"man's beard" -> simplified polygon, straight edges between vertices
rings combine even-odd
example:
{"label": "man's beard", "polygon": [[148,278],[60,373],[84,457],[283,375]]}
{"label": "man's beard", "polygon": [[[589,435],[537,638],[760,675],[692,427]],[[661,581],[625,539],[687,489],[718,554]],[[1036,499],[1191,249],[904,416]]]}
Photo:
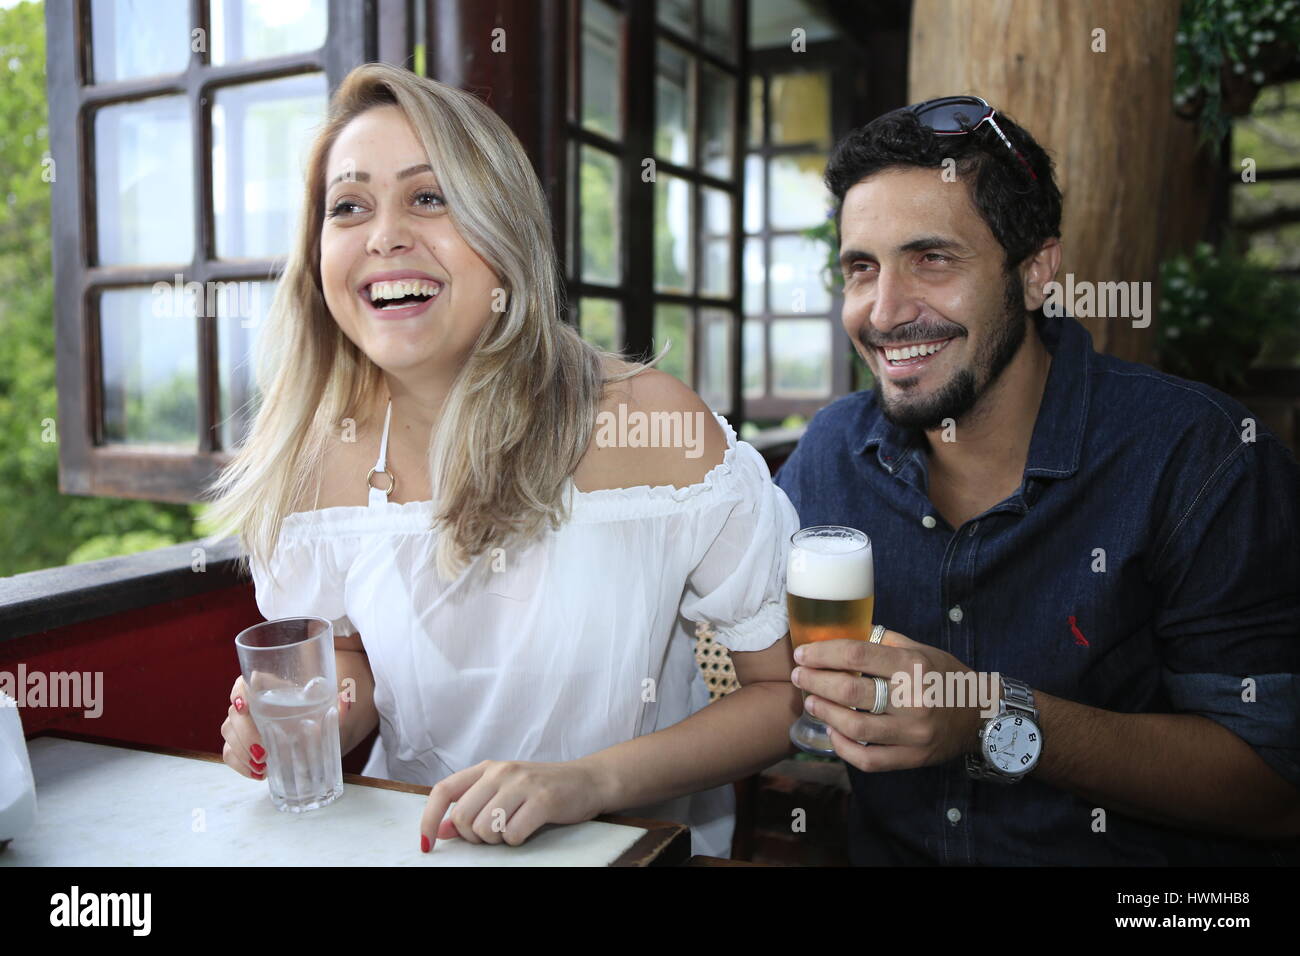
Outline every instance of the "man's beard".
{"label": "man's beard", "polygon": [[[961,369],[931,396],[917,400],[902,399],[891,403],[884,399],[880,378],[875,383],[877,402],[887,420],[902,428],[928,430],[943,427],[947,418],[956,422],[973,409],[979,399],[997,380],[1018,351],[1026,336],[1028,316],[1023,303],[1023,288],[1018,271],[1012,269],[1005,285],[1002,322],[985,337],[985,342],[968,367]],[[978,387],[976,372],[982,368],[988,370],[983,385]]]}

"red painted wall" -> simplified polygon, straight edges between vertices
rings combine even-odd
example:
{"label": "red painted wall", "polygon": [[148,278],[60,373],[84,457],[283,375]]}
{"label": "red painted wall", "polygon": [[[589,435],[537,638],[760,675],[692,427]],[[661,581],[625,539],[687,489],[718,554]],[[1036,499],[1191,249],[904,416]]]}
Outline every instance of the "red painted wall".
{"label": "red painted wall", "polygon": [[[227,716],[231,686],[240,672],[233,639],[241,630],[262,621],[251,582],[2,642],[0,642],[0,671],[8,671],[17,682],[19,662],[26,665],[27,672],[103,672],[99,718],[87,718],[81,708],[19,707],[19,712],[26,736],[51,728],[126,742],[221,753],[224,743],[220,729]],[[360,773],[377,731],[342,759],[344,772]]]}

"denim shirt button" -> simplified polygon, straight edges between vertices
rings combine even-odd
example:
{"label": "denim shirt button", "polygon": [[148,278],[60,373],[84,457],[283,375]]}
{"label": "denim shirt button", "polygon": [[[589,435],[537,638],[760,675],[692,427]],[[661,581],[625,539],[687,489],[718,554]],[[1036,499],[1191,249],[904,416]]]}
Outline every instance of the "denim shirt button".
{"label": "denim shirt button", "polygon": [[954,605],[949,611],[948,615],[951,621],[956,622],[960,622],[963,616],[963,612],[959,606]]}
{"label": "denim shirt button", "polygon": [[935,518],[931,515],[926,514],[921,520],[921,522],[925,528],[930,529],[934,528],[937,523]]}
{"label": "denim shirt button", "polygon": [[962,815],[958,809],[954,807],[947,810],[946,817],[951,824],[956,825],[960,820]]}

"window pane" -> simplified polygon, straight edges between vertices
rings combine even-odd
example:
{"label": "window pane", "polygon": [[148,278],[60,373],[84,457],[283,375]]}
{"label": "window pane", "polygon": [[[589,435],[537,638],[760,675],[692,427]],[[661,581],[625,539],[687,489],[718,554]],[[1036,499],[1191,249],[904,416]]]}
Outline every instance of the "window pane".
{"label": "window pane", "polygon": [[677,47],[661,41],[657,45],[656,90],[656,118],[655,151],[657,155],[679,165],[690,164],[692,152],[692,130],[689,111],[690,98],[690,58]]}
{"label": "window pane", "polygon": [[692,385],[691,372],[692,365],[691,358],[690,311],[686,306],[674,305],[657,305],[654,312],[653,354],[657,354],[666,344],[671,347],[656,367],[675,376],[688,385]]}
{"label": "window pane", "polygon": [[257,347],[278,282],[239,281],[214,283],[221,288],[215,298],[218,325],[217,336],[220,398],[218,427],[219,440],[223,448],[232,449],[242,443],[251,427],[259,394],[256,387],[255,370]]}
{"label": "window pane", "polygon": [[743,309],[744,315],[762,315],[766,312],[764,283],[765,279],[765,269],[763,241],[760,237],[745,240],[743,266],[744,276]]}
{"label": "window pane", "polygon": [[758,75],[752,75],[750,81],[750,88],[748,145],[752,148],[757,148],[763,144],[763,78]]}
{"label": "window pane", "polygon": [[827,17],[817,9],[825,5],[807,0],[763,0],[751,3],[749,22],[749,46],[754,49],[780,47],[790,51],[793,29],[800,29],[809,44],[835,38],[840,34]]}
{"label": "window pane", "polygon": [[300,211],[306,153],[313,131],[321,122],[326,110],[327,89],[324,74],[308,74],[252,84],[224,87],[216,91],[212,114],[213,156],[213,202],[217,256],[223,258],[277,257],[289,253]]}
{"label": "window pane", "polygon": [[746,157],[744,176],[744,228],[747,233],[757,233],[763,230],[763,201],[764,197],[763,180],[763,160],[761,155],[753,154]]}
{"label": "window pane", "polygon": [[654,237],[655,259],[655,288],[661,291],[690,292],[692,288],[691,235],[691,196],[689,183],[681,178],[660,173],[655,184],[655,222]]}
{"label": "window pane", "polygon": [[659,0],[657,5],[658,13],[658,18],[661,24],[675,28],[681,33],[687,36],[693,36],[692,12],[693,0]]}
{"label": "window pane", "polygon": [[327,27],[327,0],[210,0],[212,33],[211,58],[213,65],[264,58],[317,49],[324,45]]}
{"label": "window pane", "polygon": [[119,443],[175,445],[192,450],[197,449],[198,393],[197,388],[197,345],[194,301],[173,283],[158,283],[153,287],[103,291],[99,298],[103,401],[103,431],[106,442]]}
{"label": "window pane", "polygon": [[582,12],[582,126],[615,138],[621,137],[622,130],[620,77],[622,16],[599,0],[585,0]]}
{"label": "window pane", "polygon": [[735,78],[704,64],[700,64],[701,90],[701,137],[700,162],[704,171],[721,178],[731,179],[734,174],[732,169],[734,118]]}
{"label": "window pane", "polygon": [[183,97],[170,96],[105,107],[95,115],[95,146],[96,214],[99,264],[189,263],[193,257],[193,188],[192,136],[189,107]]}
{"label": "window pane", "polygon": [[582,337],[599,348],[613,352],[621,352],[623,339],[621,305],[615,300],[588,298],[582,298],[579,305],[579,323]]}
{"label": "window pane", "polygon": [[823,181],[826,158],[820,154],[772,156],[769,166],[769,204],[770,228],[775,229],[804,229],[821,223],[831,202]]}
{"label": "window pane", "polygon": [[730,331],[733,325],[731,313],[714,309],[701,311],[701,324],[698,394],[714,411],[725,413],[729,410],[730,400],[731,359]]}
{"label": "window pane", "polygon": [[104,83],[132,78],[183,72],[191,58],[191,39],[188,3],[148,3],[129,0],[91,0],[91,28],[94,83]]}
{"label": "window pane", "polygon": [[770,77],[771,136],[773,144],[814,144],[827,149],[831,144],[830,121],[830,91],[828,74],[819,72],[781,74]]}
{"label": "window pane", "polygon": [[774,237],[771,242],[772,261],[770,267],[771,290],[770,311],[775,314],[808,312],[817,313],[830,311],[831,298],[823,280],[824,268],[827,262],[825,245],[800,236]]}
{"label": "window pane", "polygon": [[734,60],[734,46],[732,38],[732,29],[733,0],[702,0],[702,15],[701,34],[703,45],[728,60]]}
{"label": "window pane", "polygon": [[760,321],[747,321],[742,323],[743,337],[743,393],[745,398],[756,398],[763,397],[765,389],[766,325]]}
{"label": "window pane", "polygon": [[831,389],[831,323],[825,319],[811,320],[779,320],[771,322],[771,338],[773,379],[772,390],[775,396],[798,398],[816,398],[829,396]]}
{"label": "window pane", "polygon": [[727,192],[701,186],[704,220],[702,236],[703,245],[699,294],[729,297],[732,291],[731,272],[731,230],[732,198]]}
{"label": "window pane", "polygon": [[620,248],[618,162],[608,153],[582,145],[580,170],[581,242],[581,276],[588,281],[618,285],[622,278]]}

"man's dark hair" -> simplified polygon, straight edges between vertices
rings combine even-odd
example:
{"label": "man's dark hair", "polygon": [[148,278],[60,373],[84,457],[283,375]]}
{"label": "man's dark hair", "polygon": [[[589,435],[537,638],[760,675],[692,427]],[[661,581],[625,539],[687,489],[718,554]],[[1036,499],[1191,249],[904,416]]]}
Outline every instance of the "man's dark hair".
{"label": "man's dark hair", "polygon": [[913,112],[897,109],[846,135],[834,148],[825,173],[825,182],[836,200],[835,221],[838,233],[844,196],[861,179],[891,167],[941,168],[945,159],[955,159],[955,172],[960,182],[967,184],[975,207],[1005,252],[1004,270],[1011,270],[1039,248],[1048,238],[1060,236],[1062,198],[1053,176],[1051,159],[1031,136],[999,109],[994,119],[1037,176],[1037,182],[987,122],[965,135],[939,135],[923,126]]}

